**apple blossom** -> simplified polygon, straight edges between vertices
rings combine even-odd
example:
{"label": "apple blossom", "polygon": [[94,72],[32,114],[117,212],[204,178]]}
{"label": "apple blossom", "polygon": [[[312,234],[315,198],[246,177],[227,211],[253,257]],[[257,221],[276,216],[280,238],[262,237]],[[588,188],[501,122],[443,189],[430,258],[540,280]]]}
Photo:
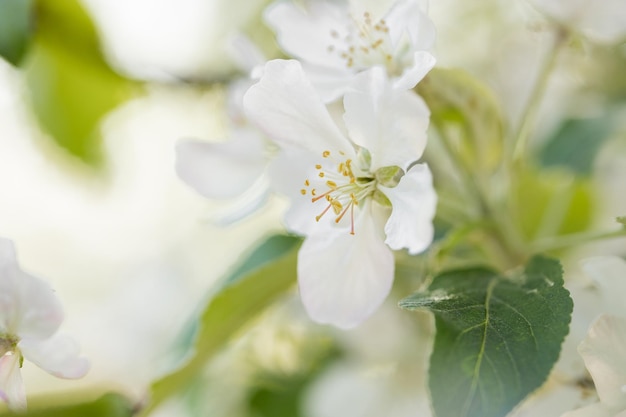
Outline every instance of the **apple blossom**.
{"label": "apple blossom", "polygon": [[427,2],[414,0],[382,1],[378,2],[354,1],[305,0],[303,7],[288,1],[278,1],[266,10],[266,20],[276,33],[279,45],[289,54],[302,61],[305,71],[324,100],[328,102],[340,98],[355,75],[364,70],[377,66],[384,68],[391,79],[395,88],[411,89],[434,67],[435,59],[429,51],[433,46],[435,38],[435,27],[426,14]]}
{"label": "apple blossom", "polygon": [[286,225],[291,231],[307,236],[298,255],[298,277],[301,296],[306,310],[315,321],[347,328],[355,326],[376,310],[389,293],[393,279],[394,263],[392,251],[405,248],[413,255],[425,250],[432,241],[436,198],[429,169],[426,164],[414,164],[421,156],[426,144],[426,131],[429,120],[429,111],[420,97],[407,91],[392,89],[382,68],[376,67],[357,76],[344,98],[344,123],[336,124],[297,61],[274,60],[267,63],[260,81],[250,89],[244,98],[244,105],[249,117],[283,149],[270,166],[270,175],[275,189],[290,198],[292,204],[286,215]]}
{"label": "apple blossom", "polygon": [[529,0],[535,8],[565,25],[570,26],[595,41],[606,43],[614,43],[626,39],[626,6],[623,0]]}
{"label": "apple blossom", "polygon": [[60,303],[51,287],[40,279],[24,272],[18,266],[13,244],[8,240],[0,238],[0,398],[6,402],[11,409],[23,409],[26,405],[26,398],[20,370],[24,357],[52,375],[62,378],[80,378],[87,372],[89,365],[86,359],[79,356],[78,347],[73,340],[57,331],[63,320],[63,313]]}
{"label": "apple blossom", "polygon": [[591,326],[587,337],[580,345],[578,350],[584,360],[588,370],[592,377],[599,397],[600,402],[580,409],[564,413],[561,417],[626,417],[626,318],[609,315],[603,315]]}
{"label": "apple blossom", "polygon": [[[225,214],[216,216],[214,220],[226,224],[234,222],[250,214],[260,207],[267,199],[269,190],[265,170],[271,155],[271,146],[261,133],[248,122],[242,108],[243,95],[254,81],[251,77],[244,77],[231,83],[228,88],[227,111],[230,124],[229,138],[222,142],[209,142],[197,140],[180,140],[176,147],[176,172],[183,181],[205,197],[218,200],[228,200],[230,204]],[[253,74],[256,67],[264,63],[264,58],[260,51],[245,37],[239,36],[232,40],[233,57],[240,66],[242,70],[249,74]]]}

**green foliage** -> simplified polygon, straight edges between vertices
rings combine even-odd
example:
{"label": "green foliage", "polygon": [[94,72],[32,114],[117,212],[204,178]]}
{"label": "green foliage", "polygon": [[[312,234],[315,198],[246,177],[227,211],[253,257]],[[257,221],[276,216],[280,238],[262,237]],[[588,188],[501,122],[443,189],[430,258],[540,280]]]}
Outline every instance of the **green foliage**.
{"label": "green foliage", "polygon": [[51,407],[39,408],[33,405],[30,406],[28,411],[23,413],[3,413],[0,416],[45,417],[128,417],[133,415],[133,408],[128,399],[117,394],[112,393],[108,393],[93,401],[69,405],[63,405]]}
{"label": "green foliage", "polygon": [[52,136],[57,144],[86,163],[96,165],[102,162],[100,144],[99,123],[105,114],[129,97],[132,83],[115,73],[104,60],[95,30],[89,18],[77,0],[39,0],[36,5],[36,31],[30,53],[24,65],[26,73],[29,99],[36,117],[43,129]]}
{"label": "green foliage", "polygon": [[466,72],[459,69],[448,69],[434,68],[417,87],[417,91],[425,100],[431,111],[431,122],[441,134],[451,139],[459,156],[468,167],[473,167],[475,171],[483,170],[488,173],[493,171],[501,161],[503,144],[502,125],[502,119],[498,105],[491,91]]}
{"label": "green foliage", "polygon": [[226,280],[228,284],[208,302],[199,319],[199,328],[194,346],[195,350],[192,358],[179,369],[154,382],[151,388],[152,396],[146,414],[174,393],[178,392],[200,375],[204,366],[221,348],[247,324],[294,285],[296,276],[296,262],[299,239],[294,237],[271,237],[257,249],[230,278]]}
{"label": "green foliage", "polygon": [[609,112],[600,117],[589,119],[571,119],[564,121],[557,131],[545,144],[539,155],[540,164],[545,167],[565,167],[578,175],[587,176],[591,174],[595,158],[604,143],[612,131],[612,123]]}
{"label": "green foliage", "polygon": [[506,415],[513,407],[544,382],[559,355],[561,344],[568,332],[573,304],[568,292],[563,286],[562,271],[559,261],[537,256],[528,263],[523,273],[511,278],[502,277],[492,270],[480,268],[453,271],[437,275],[426,291],[415,294],[401,301],[400,306],[408,310],[426,309],[435,313],[436,337],[430,361],[429,383],[434,411],[438,417],[493,417]]}
{"label": "green foliage", "polygon": [[586,181],[579,179],[568,173],[560,170],[540,171],[527,170],[516,178],[512,188],[512,205],[517,224],[525,239],[530,241],[547,237],[576,233],[586,230],[591,223],[594,206],[594,200],[591,185]]}
{"label": "green foliage", "polygon": [[19,64],[26,52],[32,32],[31,17],[33,0],[0,0],[0,57],[2,57],[12,64],[17,65]]}

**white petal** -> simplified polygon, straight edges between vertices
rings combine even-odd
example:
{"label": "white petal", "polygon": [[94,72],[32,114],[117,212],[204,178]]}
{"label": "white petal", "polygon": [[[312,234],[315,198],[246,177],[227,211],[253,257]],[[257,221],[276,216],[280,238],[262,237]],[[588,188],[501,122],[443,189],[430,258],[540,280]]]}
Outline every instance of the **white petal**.
{"label": "white petal", "polygon": [[0,237],[0,331],[5,333],[14,331],[15,326],[17,319],[17,311],[19,303],[18,292],[18,287],[19,277],[21,273],[17,264],[15,249],[13,243],[9,240]]}
{"label": "white petal", "polygon": [[437,197],[432,184],[432,175],[426,164],[418,164],[411,168],[401,179],[398,185],[393,188],[378,186],[392,203],[392,212],[385,226],[385,232],[387,236],[385,243],[395,250],[407,248],[410,254],[416,254],[422,252],[431,244],[434,234],[434,228],[432,223],[436,209]]}
{"label": "white petal", "polygon": [[213,143],[187,140],[179,142],[176,147],[176,170],[179,177],[203,196],[214,199],[224,199],[236,197],[248,190],[261,175],[265,169],[264,144],[259,134],[250,129],[235,129],[232,135],[232,140],[219,143]]}
{"label": "white petal", "polygon": [[301,297],[306,310],[315,322],[331,324],[344,329],[356,326],[372,314],[382,303],[387,296],[392,286],[394,270],[394,260],[392,252],[385,245],[375,218],[366,211],[370,209],[366,207],[361,215],[357,217],[354,236],[345,231],[338,231],[334,233],[312,235],[305,240],[300,250],[298,258],[298,279]]}
{"label": "white petal", "polygon": [[227,51],[239,69],[248,74],[252,72],[255,67],[263,64],[267,60],[263,53],[252,40],[242,33],[238,33],[229,39]]}
{"label": "white petal", "polygon": [[[324,185],[318,185],[321,181],[317,175],[316,164],[324,162],[322,158],[307,151],[287,150],[280,153],[272,162],[268,170],[273,190],[287,197],[290,201],[290,205],[285,216],[285,221],[287,229],[295,233],[306,236],[311,234],[331,232],[337,226],[329,213],[318,222],[316,218],[327,206],[326,200],[322,199],[314,203],[309,190],[304,196],[300,190],[323,189]],[[309,180],[309,187],[305,185],[305,180]]]}
{"label": "white petal", "polygon": [[345,67],[338,68],[312,65],[303,62],[303,68],[306,75],[314,86],[322,101],[326,103],[334,102],[345,94],[352,82],[355,76],[354,72]]}
{"label": "white petal", "polygon": [[10,409],[17,411],[26,409],[26,395],[20,369],[20,354],[7,354],[0,358],[0,398],[5,401]]}
{"label": "white petal", "polygon": [[584,259],[581,263],[582,268],[586,274],[596,282],[603,300],[602,303],[602,311],[612,314],[621,315],[626,313],[624,309],[623,296],[626,292],[626,261],[616,256],[599,256]]}
{"label": "white petal", "polygon": [[271,194],[269,187],[269,180],[267,175],[263,174],[249,189],[239,196],[220,207],[211,210],[207,217],[214,224],[225,227],[230,226],[242,220],[258,211],[268,200]]}
{"label": "white petal", "polygon": [[57,330],[63,319],[62,307],[56,295],[48,283],[21,270],[17,263],[15,251],[12,243],[5,239],[0,239],[0,330],[14,336],[25,337],[47,337]]}
{"label": "white petal", "polygon": [[297,61],[274,60],[267,63],[260,81],[249,89],[244,98],[244,106],[249,119],[253,121],[271,138],[283,146],[305,149],[321,154],[324,150],[349,152],[353,152],[352,146],[334,123],[326,108],[304,73],[301,66]]}
{"label": "white petal", "polygon": [[[329,52],[329,46],[334,45],[338,39],[343,39],[346,35],[346,25],[350,23],[347,8],[342,6],[337,2],[319,0],[307,1],[304,5],[297,5],[290,1],[280,1],[275,3],[267,8],[264,16],[267,23],[276,33],[277,41],[283,50],[292,56],[314,65],[332,68],[345,68],[345,61],[336,53]],[[337,33],[336,38],[330,34]]]}
{"label": "white petal", "polygon": [[434,23],[430,20],[426,14],[427,5],[419,3],[424,3],[413,0],[401,0],[396,3],[385,17],[389,30],[390,37],[393,43],[396,47],[400,46],[404,36],[408,37],[410,43],[414,50],[430,50],[434,46],[436,34]]}
{"label": "white petal", "polygon": [[623,417],[616,414],[614,410],[608,407],[601,403],[595,403],[582,408],[564,413],[560,417]]}
{"label": "white petal", "polygon": [[355,143],[369,150],[371,155],[371,171],[373,172],[380,168],[390,166],[398,166],[405,169],[413,162],[420,158],[426,145],[426,131],[428,126],[430,113],[422,99],[413,93],[406,91],[393,90],[382,68],[375,67],[356,76],[351,89],[344,97],[344,103],[345,111],[344,118],[351,139]]}
{"label": "white petal", "polygon": [[603,315],[592,325],[586,338],[579,347],[579,352],[583,358],[586,366],[594,381],[598,395],[602,403],[609,407],[620,407],[623,411],[626,407],[626,319],[609,315]]}
{"label": "white petal", "polygon": [[56,332],[64,318],[62,306],[54,291],[47,282],[23,272],[22,271],[19,286],[20,296],[18,310],[18,320],[16,324],[17,334],[21,337],[28,337],[45,338]]}
{"label": "white petal", "polygon": [[73,339],[63,334],[58,333],[45,340],[23,339],[18,345],[25,358],[34,363],[47,372],[57,377],[62,378],[73,379],[80,378],[86,374],[89,369],[89,361],[80,355],[79,347]]}
{"label": "white petal", "polygon": [[434,57],[429,52],[421,51],[414,52],[412,65],[405,68],[401,76],[393,81],[393,85],[394,89],[403,90],[413,89],[435,65],[436,61]]}

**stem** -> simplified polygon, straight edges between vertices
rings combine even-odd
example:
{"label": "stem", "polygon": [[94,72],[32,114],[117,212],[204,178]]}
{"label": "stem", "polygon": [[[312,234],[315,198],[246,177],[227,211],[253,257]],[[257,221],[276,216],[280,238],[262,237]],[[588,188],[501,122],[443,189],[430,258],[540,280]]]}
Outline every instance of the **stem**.
{"label": "stem", "polygon": [[482,218],[492,222],[493,224],[491,237],[495,240],[496,245],[507,258],[507,264],[515,266],[525,259],[524,251],[520,250],[519,238],[518,234],[508,219],[502,215],[503,211],[493,207],[491,202],[464,159],[459,157],[449,137],[445,131],[441,126],[436,125],[439,135],[442,144],[453,163],[459,169],[459,173],[466,186],[474,197],[479,208]]}
{"label": "stem", "polygon": [[587,233],[589,232],[578,233],[542,239],[534,243],[532,246],[533,251],[538,252],[548,252],[571,247],[595,241],[622,237],[626,237],[626,228],[622,228],[617,230],[608,232],[597,232]]}
{"label": "stem", "polygon": [[512,138],[514,139],[514,149],[512,155],[513,162],[521,161],[525,155],[528,141],[531,129],[534,125],[540,108],[540,104],[545,93],[548,81],[557,61],[558,56],[561,49],[569,37],[567,29],[559,26],[554,37],[553,42],[550,48],[547,52],[542,66],[521,117],[519,126]]}

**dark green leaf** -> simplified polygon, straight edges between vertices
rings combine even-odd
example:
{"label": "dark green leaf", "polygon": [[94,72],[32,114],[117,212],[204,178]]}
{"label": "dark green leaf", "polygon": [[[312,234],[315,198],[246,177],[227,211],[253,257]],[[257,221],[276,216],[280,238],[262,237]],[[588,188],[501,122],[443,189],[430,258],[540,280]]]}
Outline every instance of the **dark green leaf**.
{"label": "dark green leaf", "polygon": [[25,65],[29,98],[35,115],[43,129],[50,134],[58,145],[88,164],[96,165],[102,162],[100,143],[99,123],[104,115],[130,96],[132,83],[115,73],[106,63],[101,53],[97,35],[89,18],[77,0],[38,0],[37,5],[37,29],[31,50]]}
{"label": "dark green leaf", "polygon": [[588,119],[570,119],[565,121],[556,132],[546,143],[539,155],[540,163],[545,167],[553,167],[558,166],[567,168],[579,175],[588,176],[591,172],[595,158],[603,144],[612,132],[612,122],[608,113],[600,117]]}
{"label": "dark green leaf", "polygon": [[296,276],[296,262],[299,238],[283,236],[270,238],[255,251],[251,256],[226,282],[230,283],[208,302],[199,319],[199,328],[194,347],[194,356],[179,369],[155,382],[151,387],[152,397],[146,413],[155,408],[172,394],[184,388],[201,373],[205,364],[236,334],[255,317],[294,285]]}
{"label": "dark green leaf", "polygon": [[128,399],[118,394],[108,393],[93,401],[69,405],[49,406],[45,406],[46,401],[38,401],[40,405],[36,405],[37,401],[33,401],[26,413],[4,413],[0,416],[43,417],[128,417],[133,416],[133,407]]}
{"label": "dark green leaf", "polygon": [[489,173],[500,163],[503,143],[502,130],[502,118],[499,110],[499,106],[490,90],[465,71],[458,69],[447,69],[435,68],[428,75],[417,87],[417,91],[425,100],[431,111],[431,122],[442,134],[446,134],[454,143],[456,150],[465,163]]}
{"label": "dark green leaf", "polygon": [[558,261],[543,257],[535,257],[527,265],[524,272],[512,278],[506,278],[489,269],[478,268],[444,273],[436,277],[427,291],[415,294],[401,301],[400,306],[408,310],[427,309],[435,313],[436,339],[430,361],[429,383],[433,407],[438,417],[497,417],[505,415],[530,393],[542,385],[559,356],[561,344],[568,332],[573,304],[568,292],[563,286],[562,270]]}
{"label": "dark green leaf", "polygon": [[13,65],[19,64],[27,49],[32,30],[31,16],[33,0],[0,0],[0,57],[4,58]]}

